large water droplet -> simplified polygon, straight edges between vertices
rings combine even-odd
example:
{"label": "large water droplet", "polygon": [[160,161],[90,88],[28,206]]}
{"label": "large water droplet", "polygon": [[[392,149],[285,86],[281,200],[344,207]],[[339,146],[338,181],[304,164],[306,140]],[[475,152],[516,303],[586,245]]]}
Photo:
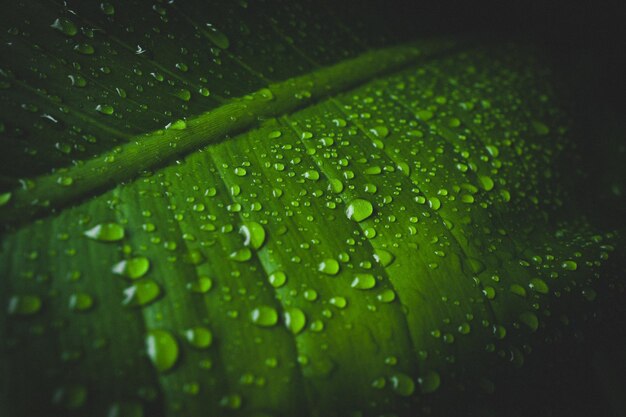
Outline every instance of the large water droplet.
{"label": "large water droplet", "polygon": [[439,373],[435,371],[427,371],[423,376],[418,378],[418,382],[420,386],[422,393],[431,393],[436,391],[440,387],[441,379]]}
{"label": "large water droplet", "polygon": [[373,288],[376,284],[376,278],[372,274],[364,273],[358,273],[354,275],[354,279],[351,283],[351,287],[357,289],[365,290]]}
{"label": "large water droplet", "polygon": [[363,199],[353,199],[348,205],[345,212],[347,217],[357,222],[361,222],[371,216],[373,212],[373,208],[372,204],[368,201]]}
{"label": "large water droplet", "polygon": [[146,336],[145,340],[147,353],[153,364],[158,371],[164,372],[172,368],[178,360],[179,350],[177,341],[171,333],[165,330],[150,330]]}
{"label": "large water droplet", "polygon": [[265,240],[266,234],[264,229],[262,225],[256,222],[250,221],[243,224],[240,229],[240,233],[244,235],[244,245],[251,247],[254,249],[259,249],[263,244]]}
{"label": "large water droplet", "polygon": [[116,223],[102,223],[104,224],[99,224],[88,230],[83,233],[87,237],[95,240],[107,242],[118,241],[124,238],[125,235],[124,228],[120,225]]}
{"label": "large water droplet", "polygon": [[328,275],[336,275],[339,271],[340,267],[339,263],[335,259],[329,258],[326,259],[319,263],[318,267],[318,271]]}
{"label": "large water droplet", "polygon": [[293,334],[297,334],[302,331],[306,324],[306,317],[303,311],[296,307],[287,307],[285,310],[285,320],[284,318],[285,325]]}
{"label": "large water droplet", "polygon": [[137,257],[124,260],[119,262],[112,266],[112,273],[119,275],[132,279],[137,279],[143,277],[148,271],[150,266],[150,262],[147,258],[143,257]]}
{"label": "large water droplet", "polygon": [[409,396],[413,394],[415,390],[415,385],[412,379],[407,375],[403,373],[396,373],[391,375],[389,379],[391,383],[393,391],[397,394],[403,396]]}
{"label": "large water droplet", "polygon": [[273,307],[267,306],[260,306],[253,309],[250,314],[251,321],[258,326],[267,327],[275,326],[278,320],[278,315],[277,311]]}
{"label": "large water droplet", "polygon": [[199,349],[205,349],[211,346],[213,339],[212,333],[209,328],[198,326],[189,329],[185,331],[185,337],[190,344],[192,346]]}
{"label": "large water droplet", "polygon": [[154,281],[150,279],[146,279],[137,282],[124,290],[125,299],[123,300],[122,304],[128,306],[144,306],[155,300],[161,294],[161,290],[158,284]]}

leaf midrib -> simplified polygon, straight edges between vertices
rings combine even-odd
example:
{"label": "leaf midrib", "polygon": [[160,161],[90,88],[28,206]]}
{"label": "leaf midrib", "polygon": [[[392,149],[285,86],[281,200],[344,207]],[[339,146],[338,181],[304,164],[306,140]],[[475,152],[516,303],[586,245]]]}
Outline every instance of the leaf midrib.
{"label": "leaf midrib", "polygon": [[[32,179],[33,188],[23,187],[14,189],[9,203],[0,208],[0,218],[5,229],[11,229],[92,196],[103,192],[135,177],[141,173],[155,168],[171,161],[176,158],[254,127],[262,120],[287,114],[304,107],[309,106],[322,98],[348,90],[380,76],[398,71],[423,59],[431,59],[452,50],[454,45],[446,39],[391,47],[370,51],[359,56],[288,80],[272,84],[266,88],[233,100],[217,108],[186,120],[185,130],[161,129],[134,137],[128,143],[89,160],[79,162],[72,167],[59,169],[55,172]],[[58,182],[60,176],[72,178],[73,182],[69,187],[60,186]],[[294,97],[302,92],[307,92],[303,98]],[[271,100],[266,99],[268,92],[274,96]]]}

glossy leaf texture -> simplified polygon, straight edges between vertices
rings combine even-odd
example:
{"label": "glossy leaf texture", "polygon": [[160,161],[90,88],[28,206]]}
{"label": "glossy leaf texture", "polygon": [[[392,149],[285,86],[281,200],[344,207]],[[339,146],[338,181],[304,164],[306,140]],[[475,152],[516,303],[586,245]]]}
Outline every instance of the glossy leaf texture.
{"label": "glossy leaf texture", "polygon": [[[355,85],[349,83],[314,102],[305,99],[319,87],[312,76],[310,91],[289,80],[354,59],[372,48],[394,44],[382,24],[373,32],[344,10],[300,4],[264,2],[129,2],[76,5],[45,1],[27,2],[8,12],[9,31],[2,35],[2,111],[3,161],[1,207],[12,207],[16,187],[37,196],[40,178],[59,178],[52,193],[62,195],[78,185],[72,174],[98,156],[128,152],[146,134],[166,127],[177,131],[148,150],[158,155],[190,135],[187,125],[202,126],[202,115],[243,99],[255,124],[162,165],[154,164],[113,187],[89,189],[91,197],[48,207],[55,214],[16,225],[3,234],[0,261],[2,394],[0,412],[16,416],[175,416],[226,415],[240,416],[439,415],[470,396],[492,397],[507,370],[522,367],[533,346],[555,338],[592,309],[602,262],[610,256],[612,236],[592,229],[568,203],[568,177],[558,166],[572,151],[568,138],[570,124],[551,85],[551,73],[534,52],[514,45],[477,45],[432,41],[411,45],[422,57]],[[279,102],[287,91],[295,101],[283,114],[256,120],[258,108]],[[382,49],[370,56],[402,59],[400,49]],[[99,175],[107,176],[113,161],[103,161]],[[151,155],[134,152],[138,165]]]}

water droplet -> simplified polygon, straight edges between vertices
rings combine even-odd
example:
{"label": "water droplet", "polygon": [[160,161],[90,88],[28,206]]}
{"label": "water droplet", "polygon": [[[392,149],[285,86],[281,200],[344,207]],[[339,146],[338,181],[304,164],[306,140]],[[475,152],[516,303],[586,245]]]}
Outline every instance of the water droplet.
{"label": "water droplet", "polygon": [[401,396],[409,396],[413,394],[415,390],[415,385],[413,381],[410,377],[403,373],[396,373],[391,375],[389,379],[391,383],[393,391],[397,394]]}
{"label": "water droplet", "polygon": [[163,372],[167,371],[175,365],[178,359],[179,352],[178,343],[172,334],[165,330],[151,330],[147,333],[145,341],[147,353],[153,364],[158,371]]}
{"label": "water droplet", "polygon": [[255,324],[259,326],[266,327],[270,327],[276,325],[278,318],[278,314],[276,310],[272,307],[268,306],[260,306],[253,309],[250,315],[251,321]]}
{"label": "water droplet", "polygon": [[120,225],[116,223],[102,223],[104,224],[99,224],[88,230],[83,233],[88,238],[100,241],[107,242],[118,241],[124,238],[125,235],[124,228]]}
{"label": "water droplet", "polygon": [[247,248],[243,248],[231,253],[229,256],[230,259],[237,262],[245,262],[251,259],[252,255],[252,253],[250,249],[246,247]]}
{"label": "water droplet", "polygon": [[528,311],[524,312],[519,315],[519,319],[522,323],[526,324],[531,331],[534,332],[538,329],[539,325],[539,321],[535,313]]}
{"label": "water droplet", "polygon": [[269,140],[270,139],[276,139],[282,136],[282,132],[277,130],[275,130],[270,132],[269,132],[267,136]]}
{"label": "water droplet", "polygon": [[330,179],[329,182],[329,187],[334,193],[338,194],[342,192],[344,188],[344,186],[341,180],[334,178],[336,179]]}
{"label": "water droplet", "polygon": [[213,339],[212,332],[207,327],[198,326],[189,329],[185,331],[185,337],[189,344],[194,347],[200,349],[205,349],[211,346]]}
{"label": "water droplet", "polygon": [[143,277],[148,271],[150,266],[150,262],[147,258],[143,257],[137,257],[124,260],[119,262],[112,266],[112,273],[119,275],[132,279],[137,279]]}
{"label": "water droplet", "polygon": [[211,289],[213,284],[211,278],[204,276],[199,276],[196,281],[187,284],[187,289],[192,292],[202,294],[207,293]]}
{"label": "water droplet", "polygon": [[308,170],[302,175],[307,179],[308,179],[312,181],[316,181],[319,180],[320,176],[318,171],[314,170]]}
{"label": "water droplet", "polygon": [[254,249],[259,249],[263,245],[266,236],[265,231],[262,225],[256,222],[245,222],[240,228],[240,232],[244,237],[244,245],[251,247]]}
{"label": "water droplet", "polygon": [[494,187],[494,182],[489,176],[479,175],[478,178],[481,186],[482,186],[484,190],[489,191],[493,189]]}
{"label": "water droplet", "polygon": [[344,309],[347,305],[347,301],[345,297],[337,296],[335,297],[330,298],[329,303],[340,309]]}
{"label": "water droplet", "polygon": [[[183,257],[183,262],[187,264],[194,265],[199,265],[203,263],[206,259],[201,251],[197,249],[193,249],[185,253]],[[188,239],[192,239],[188,236],[187,237]],[[185,235],[182,236],[185,237]]]}
{"label": "water droplet", "polygon": [[123,300],[122,304],[128,306],[144,306],[157,299],[157,297],[161,294],[161,290],[158,284],[154,281],[150,279],[146,279],[137,282],[124,290],[125,299]]}
{"label": "water droplet", "polygon": [[394,291],[390,289],[385,289],[380,293],[376,296],[379,301],[385,303],[389,303],[394,301],[396,297],[396,295]]}
{"label": "water droplet", "polygon": [[370,132],[375,136],[382,139],[382,138],[386,138],[389,134],[389,130],[386,126],[380,125],[381,126],[377,126],[370,129]]}
{"label": "water droplet", "polygon": [[339,272],[340,268],[340,266],[337,260],[331,258],[327,258],[320,262],[318,266],[318,271],[328,275],[335,275]]}
{"label": "water droplet", "polygon": [[187,125],[185,121],[180,119],[174,122],[170,123],[165,126],[165,129],[174,130],[182,130],[186,129]]}
{"label": "water droplet", "polygon": [[73,36],[77,34],[78,30],[76,26],[73,22],[68,19],[64,18],[57,18],[50,26],[55,29],[68,36]]}
{"label": "water droplet", "polygon": [[376,284],[376,278],[372,274],[364,273],[358,273],[354,275],[354,280],[350,283],[352,288],[365,290],[373,288]]}
{"label": "water droplet", "polygon": [[70,410],[75,410],[84,406],[87,400],[87,390],[85,386],[81,384],[71,384],[60,387],[53,393],[52,403],[55,405]]}
{"label": "water droplet", "polygon": [[439,388],[441,380],[439,374],[435,371],[429,371],[423,376],[418,378],[418,382],[420,386],[422,393],[430,393],[434,392]]}
{"label": "water droplet", "polygon": [[428,199],[428,203],[430,207],[431,208],[436,211],[441,207],[441,203],[439,199],[436,197],[432,197]]}
{"label": "water droplet", "polygon": [[395,258],[393,254],[390,252],[386,250],[382,249],[376,249],[376,253],[373,255],[375,260],[379,263],[381,264],[381,266],[385,267],[389,265],[393,262]]}
{"label": "water droplet", "polygon": [[68,176],[61,176],[57,178],[57,184],[67,187],[71,186],[73,183],[73,178]]}
{"label": "water droplet", "polygon": [[416,114],[418,118],[424,121],[427,121],[431,119],[434,115],[431,111],[425,110],[421,110],[416,113]]}
{"label": "water droplet", "polygon": [[471,329],[471,327],[469,323],[465,322],[460,325],[459,325],[457,329],[459,333],[465,335],[470,333]]}
{"label": "water droplet", "polygon": [[207,30],[205,32],[210,41],[214,43],[218,47],[221,49],[227,49],[229,46],[229,40],[227,36],[216,28],[210,23],[206,23]]}
{"label": "water droplet", "polygon": [[114,113],[114,109],[113,106],[106,104],[98,104],[95,108],[95,110],[105,115],[111,115]]}
{"label": "water droplet", "polygon": [[302,331],[306,324],[306,317],[303,311],[296,307],[287,307],[285,310],[285,316],[284,320],[286,328],[294,334],[298,334]]}
{"label": "water droplet", "polygon": [[74,50],[79,53],[82,54],[86,55],[90,55],[94,54],[95,50],[94,49],[90,44],[84,43],[79,43],[74,46]]}
{"label": "water droplet", "polygon": [[536,292],[542,294],[546,294],[549,292],[549,288],[547,284],[542,279],[538,278],[532,278],[530,282],[529,287],[535,291]]}
{"label": "water droplet", "polygon": [[373,208],[372,204],[368,201],[363,199],[353,199],[348,205],[345,212],[347,217],[357,222],[360,222],[370,217],[373,213]]}
{"label": "water droplet", "polygon": [[550,131],[549,127],[543,123],[537,120],[533,120],[532,122],[532,126],[536,133],[543,136],[543,135],[547,135]]}
{"label": "water droplet", "polygon": [[75,293],[70,296],[69,301],[69,309],[76,311],[86,311],[92,308],[94,302],[92,296],[88,294],[84,293]]}
{"label": "water droplet", "polygon": [[270,274],[268,278],[271,285],[276,288],[279,288],[285,285],[287,278],[285,273],[281,271],[276,271],[271,274]]}
{"label": "water droplet", "polygon": [[512,284],[510,287],[510,291],[514,294],[515,294],[521,297],[526,297],[527,294],[525,288],[517,284]]}
{"label": "water droplet", "polygon": [[561,265],[562,268],[568,270],[572,271],[577,270],[578,265],[577,264],[575,261],[571,260],[565,260]]}
{"label": "water droplet", "polygon": [[100,4],[100,8],[102,12],[106,15],[114,15],[115,11],[114,7],[111,3],[107,2],[103,2]]}
{"label": "water droplet", "polygon": [[6,192],[4,193],[0,193],[0,207],[4,206],[5,205],[10,201],[12,197],[12,193],[10,192]]}
{"label": "water droplet", "polygon": [[41,298],[36,295],[13,295],[9,300],[7,310],[8,314],[12,315],[23,316],[29,316],[37,313],[41,310],[42,304]]}

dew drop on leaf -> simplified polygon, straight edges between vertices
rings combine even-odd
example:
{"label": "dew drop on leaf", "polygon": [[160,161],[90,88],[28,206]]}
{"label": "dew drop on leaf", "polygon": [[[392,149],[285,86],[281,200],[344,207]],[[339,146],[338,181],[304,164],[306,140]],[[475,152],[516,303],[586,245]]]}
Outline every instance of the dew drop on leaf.
{"label": "dew drop on leaf", "polygon": [[116,223],[102,223],[104,224],[99,224],[88,230],[83,233],[86,237],[91,239],[106,242],[118,241],[124,238],[125,234],[124,228],[120,225]]}
{"label": "dew drop on leaf", "polygon": [[357,289],[365,290],[373,288],[376,284],[376,279],[372,274],[364,273],[356,273],[351,283],[351,287]]}
{"label": "dew drop on leaf", "polygon": [[328,275],[335,275],[339,272],[340,266],[337,260],[331,258],[327,258],[320,262],[318,266],[318,271]]}
{"label": "dew drop on leaf", "polygon": [[4,206],[7,204],[8,204],[12,197],[12,193],[10,192],[6,192],[4,193],[0,193],[0,207]]}
{"label": "dew drop on leaf", "polygon": [[172,368],[176,363],[178,359],[179,353],[178,343],[174,337],[169,331],[157,329],[148,331],[145,340],[147,353],[153,364],[158,371],[164,372]]}
{"label": "dew drop on leaf", "polygon": [[154,280],[148,279],[138,281],[124,290],[124,295],[125,297],[122,304],[126,306],[144,306],[157,299],[161,293],[160,287]]}
{"label": "dew drop on leaf", "polygon": [[205,349],[211,346],[213,339],[212,332],[207,327],[198,326],[185,330],[185,337],[189,344],[194,347],[198,349]]}
{"label": "dew drop on leaf", "polygon": [[68,36],[73,36],[77,34],[78,30],[76,26],[73,22],[68,19],[64,18],[57,18],[50,26],[55,29]]}
{"label": "dew drop on leaf", "polygon": [[439,388],[441,381],[439,373],[435,371],[428,371],[422,376],[418,378],[418,383],[420,387],[422,393],[433,393]]}
{"label": "dew drop on leaf", "polygon": [[302,331],[306,324],[306,317],[304,312],[300,309],[296,307],[286,307],[284,315],[285,315],[284,320],[285,325],[290,332],[294,334],[298,334]]}
{"label": "dew drop on leaf", "polygon": [[68,384],[70,385],[65,385],[56,389],[53,395],[52,402],[56,406],[64,408],[68,410],[75,410],[81,408],[87,402],[87,390],[85,386],[81,384]]}
{"label": "dew drop on leaf", "polygon": [[250,249],[246,247],[233,252],[229,255],[229,258],[234,261],[239,262],[245,262],[251,259],[252,255],[252,253]]}
{"label": "dew drop on leaf", "polygon": [[389,378],[393,392],[401,396],[409,396],[413,394],[415,390],[415,384],[411,378],[407,375],[403,373],[395,373],[389,377]]}
{"label": "dew drop on leaf", "polygon": [[85,293],[78,292],[70,295],[69,302],[69,306],[70,310],[81,312],[86,311],[91,309],[94,303],[92,295]]}
{"label": "dew drop on leaf", "polygon": [[577,264],[575,261],[571,260],[565,260],[561,265],[563,269],[572,271],[577,270],[578,265]]}
{"label": "dew drop on leaf", "polygon": [[42,305],[42,301],[40,297],[36,295],[29,295],[25,294],[23,295],[15,295],[10,298],[8,304],[7,308],[7,312],[11,315],[22,316],[28,316],[33,315],[37,313],[41,310]]}
{"label": "dew drop on leaf", "polygon": [[251,311],[250,316],[252,323],[262,327],[270,327],[276,325],[278,319],[278,315],[277,311],[273,307],[267,306],[260,306],[255,308]]}
{"label": "dew drop on leaf", "polygon": [[372,204],[368,201],[363,199],[353,199],[347,206],[345,213],[348,218],[357,222],[360,222],[370,217],[373,213],[373,208]]}
{"label": "dew drop on leaf", "polygon": [[143,257],[136,257],[121,261],[115,264],[111,269],[113,273],[119,275],[132,279],[137,279],[143,277],[148,271],[150,266],[150,262],[147,258]]}
{"label": "dew drop on leaf", "polygon": [[287,279],[286,274],[282,271],[276,271],[269,275],[268,279],[271,285],[276,288],[279,288],[285,285]]}

